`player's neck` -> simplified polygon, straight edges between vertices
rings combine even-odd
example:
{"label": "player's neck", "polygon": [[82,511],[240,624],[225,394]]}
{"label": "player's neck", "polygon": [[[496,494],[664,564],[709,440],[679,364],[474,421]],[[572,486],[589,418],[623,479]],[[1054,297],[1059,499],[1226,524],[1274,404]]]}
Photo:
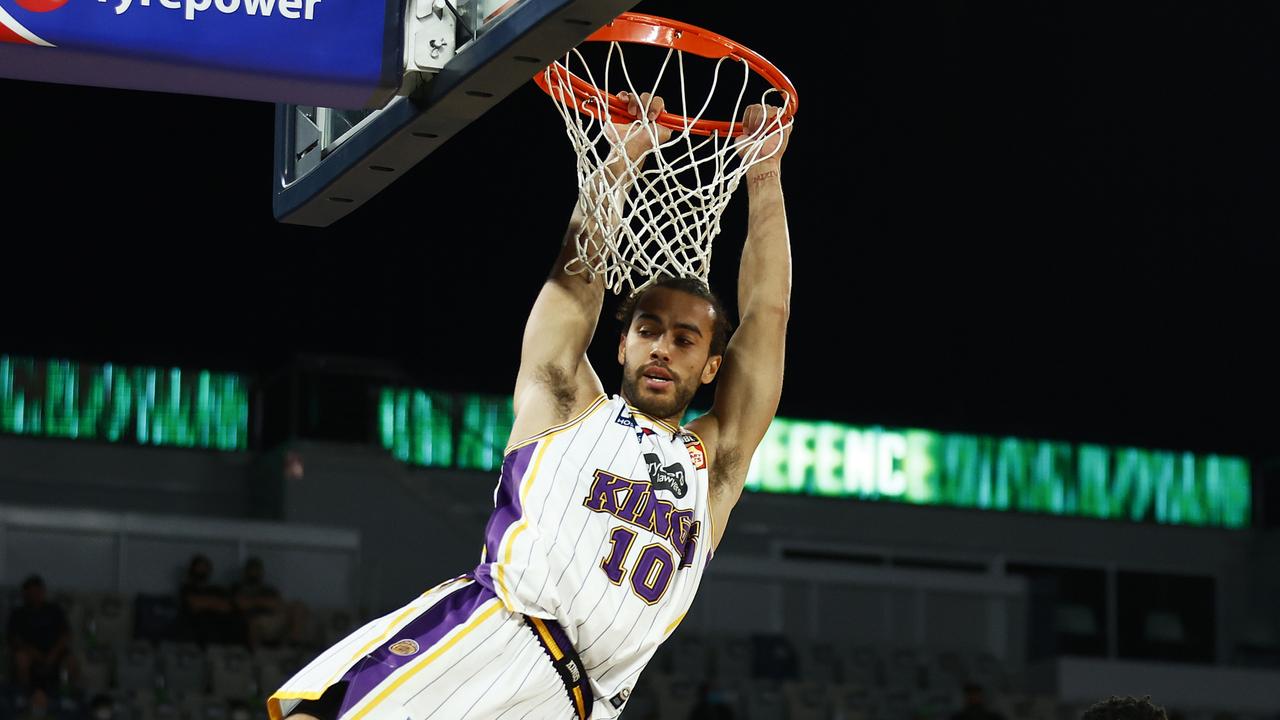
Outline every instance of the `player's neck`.
{"label": "player's neck", "polygon": [[680,410],[676,415],[668,417],[662,417],[657,414],[648,411],[635,404],[624,392],[619,394],[634,413],[638,413],[649,419],[659,422],[669,427],[674,431],[679,430],[681,426],[681,420],[687,411],[687,407]]}

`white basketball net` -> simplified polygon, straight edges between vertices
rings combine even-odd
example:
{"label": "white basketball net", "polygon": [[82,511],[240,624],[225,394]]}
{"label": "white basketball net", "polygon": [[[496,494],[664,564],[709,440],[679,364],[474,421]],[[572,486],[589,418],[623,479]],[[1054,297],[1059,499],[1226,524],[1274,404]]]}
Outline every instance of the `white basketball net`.
{"label": "white basketball net", "polygon": [[[578,158],[577,167],[581,206],[587,218],[576,239],[577,258],[565,267],[570,274],[593,273],[614,293],[633,292],[662,275],[708,279],[713,241],[721,229],[720,218],[738,184],[751,167],[776,153],[762,153],[765,141],[784,132],[792,121],[772,112],[757,130],[734,137],[719,134],[701,135],[689,132],[694,122],[703,119],[725,67],[742,67],[743,77],[731,118],[741,121],[751,70],[745,61],[727,57],[716,60],[711,89],[701,107],[689,107],[682,50],[670,49],[652,86],[638,90],[627,70],[620,42],[610,42],[602,77],[596,77],[578,50],[572,50],[563,60],[548,67],[544,75]],[[644,118],[614,134],[607,111],[581,113],[575,109],[573,92],[563,73],[570,70],[595,86],[597,95],[583,103],[607,109],[605,91],[618,74],[625,90],[638,99],[642,92],[655,93],[674,56],[679,74],[679,98],[666,97],[667,110],[685,115],[683,130],[674,130],[669,140],[659,145],[656,124]],[[632,163],[624,149],[625,143],[641,133],[647,134],[656,148]],[[770,87],[756,102],[764,103],[774,95],[775,104],[785,106],[789,98],[781,91]],[[615,174],[605,163],[623,161],[626,169]]]}

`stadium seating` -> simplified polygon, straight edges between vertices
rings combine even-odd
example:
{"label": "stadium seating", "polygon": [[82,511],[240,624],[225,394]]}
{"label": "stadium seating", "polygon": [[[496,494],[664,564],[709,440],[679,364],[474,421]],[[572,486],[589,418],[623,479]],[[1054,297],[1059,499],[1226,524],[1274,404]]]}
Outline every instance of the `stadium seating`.
{"label": "stadium seating", "polygon": [[[706,636],[681,632],[663,645],[633,691],[624,716],[625,720],[685,720],[708,688],[717,701],[731,706],[740,720],[945,720],[961,705],[961,685],[974,681],[986,688],[990,704],[1011,720],[1076,720],[1086,706],[1061,704],[1052,697],[1028,693],[1021,680],[1021,671],[989,653],[967,649],[867,646],[825,641],[798,643],[778,635]],[[135,598],[113,594],[68,592],[57,595],[73,624],[73,646],[80,666],[78,696],[82,703],[102,692],[115,698],[115,720],[232,720],[232,702],[241,701],[251,707],[254,720],[263,720],[263,696],[280,685],[329,641],[346,634],[359,618],[349,611],[321,611],[308,647],[257,648],[221,645],[203,648],[191,643],[137,638],[131,612]],[[1145,628],[1153,640],[1172,638],[1176,618],[1149,617]],[[1197,710],[1180,715],[1186,720],[1275,720]],[[0,608],[13,606],[12,590],[0,590]],[[0,667],[9,660],[8,648],[0,643]],[[14,715],[0,706],[0,718]]]}

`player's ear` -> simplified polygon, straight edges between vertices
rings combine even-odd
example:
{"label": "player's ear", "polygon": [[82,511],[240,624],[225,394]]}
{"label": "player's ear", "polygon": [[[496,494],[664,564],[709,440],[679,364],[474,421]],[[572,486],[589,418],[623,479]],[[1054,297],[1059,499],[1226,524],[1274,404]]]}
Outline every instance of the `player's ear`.
{"label": "player's ear", "polygon": [[617,357],[619,365],[625,365],[625,350],[627,335],[624,331],[620,336]]}
{"label": "player's ear", "polygon": [[702,384],[709,384],[716,376],[723,360],[723,355],[711,355],[708,359],[704,367],[701,377]]}

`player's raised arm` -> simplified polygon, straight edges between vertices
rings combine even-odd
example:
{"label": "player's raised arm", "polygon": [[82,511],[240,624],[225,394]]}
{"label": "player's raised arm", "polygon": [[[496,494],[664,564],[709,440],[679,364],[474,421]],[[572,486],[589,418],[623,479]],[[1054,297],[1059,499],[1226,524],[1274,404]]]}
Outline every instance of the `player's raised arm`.
{"label": "player's raised arm", "polygon": [[[602,280],[588,269],[578,267],[578,239],[585,236],[588,259],[593,259],[601,239],[595,220],[583,205],[588,201],[580,196],[566,231],[561,251],[529,315],[524,334],[514,397],[515,421],[511,438],[513,442],[529,437],[578,414],[603,392],[603,387],[586,356],[601,311],[605,289]],[[616,212],[634,178],[623,177],[627,163],[619,159],[605,164],[607,177],[620,179],[616,193],[601,200],[603,213]],[[621,93],[632,114],[639,116],[644,107],[652,119],[662,110],[662,99],[643,94],[638,98]],[[653,148],[653,139],[647,133],[639,132],[625,145],[628,155],[635,160]],[[671,132],[659,127],[657,141],[664,142]],[[613,132],[625,134],[630,126],[614,125]],[[566,271],[567,264],[576,272]]]}
{"label": "player's raised arm", "polygon": [[[728,516],[741,495],[751,457],[767,431],[777,409],[782,388],[786,332],[790,310],[791,274],[790,244],[781,181],[781,159],[791,132],[789,128],[765,141],[761,154],[772,156],[751,168],[745,178],[749,194],[749,225],[738,277],[739,326],[727,347],[711,412],[694,426],[715,449],[711,469],[711,500],[717,545],[722,536]],[[766,122],[775,122],[779,108],[756,104],[746,109],[744,120],[749,134]]]}

